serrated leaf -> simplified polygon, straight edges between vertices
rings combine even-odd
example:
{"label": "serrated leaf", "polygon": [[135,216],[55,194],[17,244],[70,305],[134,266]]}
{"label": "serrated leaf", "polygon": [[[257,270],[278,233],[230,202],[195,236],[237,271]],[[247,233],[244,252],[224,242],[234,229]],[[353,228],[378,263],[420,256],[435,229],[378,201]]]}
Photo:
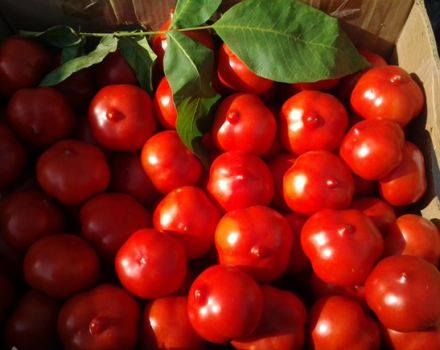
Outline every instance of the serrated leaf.
{"label": "serrated leaf", "polygon": [[209,20],[221,4],[221,0],[178,0],[173,16],[172,22],[170,28],[185,28],[197,26],[202,24]]}
{"label": "serrated leaf", "polygon": [[116,51],[117,47],[118,39],[110,34],[104,36],[94,50],[85,55],[74,58],[64,63],[57,68],[46,75],[40,83],[40,86],[51,86],[56,85],[64,80],[74,73],[80,70],[101,62],[110,53]]}
{"label": "serrated leaf", "polygon": [[289,83],[300,82],[311,82],[325,79],[341,77],[365,68],[369,65],[358,52],[340,27],[336,19],[312,7],[293,0],[273,0],[269,1],[253,0],[245,0],[232,7],[212,26],[221,38],[240,59],[253,71],[263,77],[277,81]]}
{"label": "serrated leaf", "polygon": [[30,38],[34,38],[42,41],[50,45],[58,48],[62,48],[67,47],[78,44],[82,39],[80,35],[72,28],[68,26],[62,25],[57,25],[50,28],[42,32],[38,32],[20,31],[20,35],[24,37]]}
{"label": "serrated leaf", "polygon": [[124,37],[119,39],[118,46],[122,55],[134,71],[137,79],[141,87],[143,88],[151,94],[153,93],[153,85],[152,72],[154,63],[157,57],[156,55],[150,47],[146,38],[145,37],[137,38]]}
{"label": "serrated leaf", "polygon": [[79,43],[71,46],[64,47],[61,51],[61,64],[62,64],[77,57],[84,55],[85,43],[84,41],[80,41]]}

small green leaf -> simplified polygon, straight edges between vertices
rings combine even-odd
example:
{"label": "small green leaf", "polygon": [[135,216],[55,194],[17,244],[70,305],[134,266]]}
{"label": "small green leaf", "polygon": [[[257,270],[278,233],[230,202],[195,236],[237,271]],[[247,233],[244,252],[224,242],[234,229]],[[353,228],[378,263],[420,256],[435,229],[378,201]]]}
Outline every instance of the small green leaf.
{"label": "small green leaf", "polygon": [[365,68],[369,65],[358,52],[340,26],[336,19],[312,7],[293,0],[273,0],[269,1],[253,0],[245,0],[232,7],[212,26],[221,38],[242,61],[253,71],[263,77],[277,81],[289,83],[300,82],[310,82],[332,78],[338,78]]}
{"label": "small green leaf", "polygon": [[221,4],[221,0],[178,0],[173,16],[171,27],[174,28],[185,28],[197,26],[203,24],[210,19],[215,12]]}
{"label": "small green leaf", "polygon": [[150,47],[146,38],[145,37],[139,38],[123,37],[119,39],[118,46],[121,53],[125,59],[134,71],[137,79],[141,87],[143,88],[151,94],[153,93],[152,71],[154,63],[157,57],[156,55]]}
{"label": "small green leaf", "polygon": [[116,51],[118,39],[112,35],[105,35],[100,41],[96,48],[92,51],[85,55],[71,59],[46,75],[40,83],[40,86],[51,86],[56,85],[64,80],[74,73],[80,70],[101,62],[110,53]]}
{"label": "small green leaf", "polygon": [[62,48],[67,47],[78,44],[82,39],[80,35],[72,28],[68,26],[62,25],[58,25],[50,28],[42,32],[38,32],[20,31],[20,35],[24,37],[30,38],[34,38],[42,41],[45,43],[58,48]]}
{"label": "small green leaf", "polygon": [[80,41],[79,43],[71,46],[64,47],[61,52],[61,64],[62,64],[77,57],[84,55],[85,43],[84,41]]}

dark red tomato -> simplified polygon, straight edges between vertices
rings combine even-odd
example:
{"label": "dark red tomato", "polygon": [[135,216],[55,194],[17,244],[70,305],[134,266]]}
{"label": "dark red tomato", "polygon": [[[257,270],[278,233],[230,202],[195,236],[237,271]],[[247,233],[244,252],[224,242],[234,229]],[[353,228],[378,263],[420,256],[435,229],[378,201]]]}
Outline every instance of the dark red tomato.
{"label": "dark red tomato", "polygon": [[122,245],[130,236],[134,232],[140,229],[150,226],[150,215],[148,211],[132,197],[126,194],[118,193],[103,193],[95,196],[86,202],[81,208],[80,212],[81,234],[97,251],[106,261],[112,262],[118,250]]}
{"label": "dark red tomato", "polygon": [[263,293],[264,301],[263,315],[259,324],[253,333],[247,337],[236,340],[231,342],[235,349],[242,350],[302,350],[305,340],[306,309],[303,303],[295,294],[269,286],[262,286],[261,289]]}
{"label": "dark red tomato", "polygon": [[353,90],[351,97],[351,105],[355,113],[367,119],[378,118],[384,118],[394,121],[403,127],[421,112],[424,104],[424,94],[419,86],[404,69],[397,66],[384,66],[372,68],[362,75]]}
{"label": "dark red tomato", "polygon": [[76,295],[64,304],[59,314],[58,321],[58,331],[63,343],[65,350],[118,350],[122,349],[129,350],[134,349],[136,345],[138,336],[139,307],[136,301],[124,290],[112,285],[101,285],[87,292]]}
{"label": "dark red tomato", "polygon": [[13,304],[15,297],[15,289],[14,285],[11,280],[3,270],[0,270],[0,324],[2,324],[9,310]]}
{"label": "dark red tomato", "polygon": [[141,349],[146,350],[171,350],[175,349],[184,350],[204,350],[206,347],[206,342],[195,332],[190,323],[188,315],[188,304],[186,296],[172,296],[153,300],[146,305],[143,315],[140,335],[142,343]]}
{"label": "dark red tomato", "polygon": [[282,152],[275,155],[268,163],[269,168],[272,174],[274,182],[274,198],[273,196],[272,206],[281,211],[289,211],[289,208],[286,203],[284,198],[283,191],[283,180],[284,176],[287,171],[293,164],[296,158],[295,156],[289,153],[282,153]]}
{"label": "dark red tomato", "polygon": [[298,274],[305,271],[309,269],[310,265],[310,261],[305,254],[302,248],[300,239],[301,235],[301,231],[304,224],[307,218],[294,212],[283,214],[283,215],[287,220],[290,226],[293,236],[293,242],[288,265],[286,272],[290,274]]}
{"label": "dark red tomato", "polygon": [[55,298],[67,298],[87,289],[94,285],[98,279],[100,270],[98,257],[96,253],[85,240],[75,235],[69,234],[58,234],[50,236],[43,237],[32,245],[26,254],[23,265],[25,278],[28,284],[33,288]]}
{"label": "dark red tomato", "polygon": [[10,129],[0,124],[0,164],[3,164],[0,168],[0,191],[6,189],[15,182],[22,173],[26,164],[27,158],[27,154],[24,148],[17,139]]}
{"label": "dark red tomato", "polygon": [[277,129],[277,121],[272,113],[256,95],[244,93],[237,93],[227,97],[221,102],[217,108],[212,130],[212,138],[217,148],[223,151],[241,151],[251,153],[257,155],[262,155],[268,152],[275,140]]}
{"label": "dark red tomato", "polygon": [[288,99],[283,105],[280,112],[281,124],[280,123],[282,141],[285,147],[292,153],[299,154],[314,150],[325,150],[332,151],[338,147],[344,136],[348,123],[348,115],[343,105],[332,95],[316,91],[302,91]]}
{"label": "dark red tomato", "polygon": [[138,82],[135,73],[131,67],[126,61],[120,52],[116,51],[107,55],[103,61],[100,64],[96,65],[95,72],[95,80],[97,84],[101,87],[108,85],[123,84],[138,85]]}
{"label": "dark red tomato", "polygon": [[302,91],[306,90],[310,90],[325,91],[335,89],[338,84],[340,80],[341,79],[325,79],[327,80],[322,80],[314,82],[310,82],[298,83],[291,84],[293,88]]}
{"label": "dark red tomato", "polygon": [[18,89],[33,87],[37,85],[50,68],[51,62],[51,54],[41,44],[24,38],[16,37],[9,37],[0,43],[0,94],[4,96],[12,96]]}
{"label": "dark red tomato", "polygon": [[365,284],[366,298],[368,305],[385,327],[402,332],[421,331],[439,324],[440,320],[440,280],[440,273],[435,266],[421,258],[403,255],[386,257],[377,264],[368,277]]}
{"label": "dark red tomato", "polygon": [[18,251],[25,251],[38,239],[48,235],[60,233],[64,230],[65,224],[64,215],[60,208],[46,195],[38,190],[31,189],[13,193],[3,199],[0,203],[0,233],[9,245]]}
{"label": "dark red tomato", "polygon": [[364,286],[340,286],[328,283],[319,278],[313,271],[310,275],[310,279],[309,282],[311,291],[315,299],[317,299],[328,296],[337,295],[351,298],[355,299],[365,305],[365,290]]}
{"label": "dark red tomato", "polygon": [[351,204],[354,188],[353,178],[349,169],[341,159],[328,151],[312,151],[301,154],[295,162],[287,171],[284,177],[283,184],[284,198],[287,204],[292,210],[305,215],[310,215],[324,209],[342,209],[347,207]]}
{"label": "dark red tomato", "polygon": [[237,151],[231,151],[220,154],[214,161],[211,166],[207,187],[208,191],[224,211],[234,210],[256,205],[269,205],[273,199],[274,193],[274,183],[272,175],[266,163],[257,156],[243,152]]}
{"label": "dark red tomato", "polygon": [[416,202],[425,194],[427,187],[427,180],[425,174],[425,167],[424,156],[417,146],[409,142],[405,142],[402,160],[388,175],[379,181],[379,188],[381,196],[390,204],[396,206],[405,206]]}
{"label": "dark red tomato", "polygon": [[384,336],[386,343],[394,350],[405,350],[428,349],[440,349],[440,326],[439,326],[422,331],[410,332],[399,332],[389,329],[384,330],[385,335]]}
{"label": "dark red tomato", "polygon": [[346,210],[323,210],[310,217],[303,226],[301,234],[301,243],[304,251],[310,260],[314,271],[321,279],[328,283],[343,286],[362,285],[373,267],[382,255],[383,249],[383,239],[379,231],[368,217],[358,210],[350,209]]}
{"label": "dark red tomato", "polygon": [[72,205],[79,204],[93,195],[103,191],[107,188],[110,178],[110,171],[104,155],[97,147],[83,142],[71,140],[64,140],[55,144],[41,155],[36,164],[37,179],[40,185],[46,193],[54,197],[62,203],[68,205]]}
{"label": "dark red tomato", "polygon": [[357,123],[348,131],[343,140],[340,147],[340,155],[351,169],[355,173],[361,177],[368,180],[378,180],[389,174],[402,161],[405,138],[403,131],[396,122],[385,119],[369,119]]}
{"label": "dark red tomato", "polygon": [[57,332],[57,321],[58,313],[61,307],[61,303],[57,300],[37,291],[31,290],[21,298],[9,317],[5,326],[4,334],[5,342],[8,348],[16,347],[21,350],[54,350],[60,348],[60,343]]}
{"label": "dark red tomato", "polygon": [[354,185],[354,194],[358,196],[366,196],[375,194],[377,190],[378,185],[376,181],[368,180],[362,178],[356,174],[353,173]]}
{"label": "dark red tomato", "polygon": [[234,266],[213,265],[202,272],[194,281],[188,295],[188,311],[190,322],[197,333],[203,338],[214,343],[224,343],[234,339],[239,339],[249,335],[256,329],[262,317],[264,300],[262,290],[252,278]]}
{"label": "dark red tomato", "polygon": [[197,259],[202,257],[208,253],[213,246],[216,226],[221,216],[220,211],[212,201],[200,188],[192,186],[183,186],[175,189],[168,193],[158,204],[155,209],[153,219],[154,227],[158,230],[165,232],[180,241],[184,246],[189,259]]}
{"label": "dark red tomato", "polygon": [[119,250],[115,259],[115,266],[116,272],[121,283],[128,291],[140,298],[151,299],[165,296],[174,292],[181,286],[185,278],[187,270],[187,259],[184,247],[180,242],[169,236],[154,229],[141,229],[132,234]]}
{"label": "dark red tomato", "polygon": [[311,341],[311,345],[314,350],[336,350],[340,349],[361,350],[378,350],[380,347],[380,332],[377,324],[364,310],[358,302],[350,298],[339,296],[330,296],[318,300],[312,307],[310,311],[309,330],[309,334]]}
{"label": "dark red tomato", "polygon": [[75,125],[75,116],[69,104],[63,94],[53,88],[43,87],[18,90],[10,99],[7,108],[7,118],[11,127],[24,142],[33,146],[42,147],[46,147],[51,145],[57,141],[67,137],[72,133]]}
{"label": "dark red tomato", "polygon": [[156,188],[161,192],[165,194],[178,187],[197,184],[203,173],[203,167],[200,161],[183,143],[175,130],[169,130],[160,132],[149,138],[143,147],[141,155],[141,160],[143,168]]}
{"label": "dark red tomato", "polygon": [[177,115],[177,111],[174,102],[173,94],[167,78],[163,77],[157,86],[153,101],[154,106],[155,114],[159,122],[164,128],[169,129],[175,129],[176,125]]}
{"label": "dark red tomato", "polygon": [[[23,262],[23,254],[17,251],[4,241],[2,235],[0,235],[0,284],[2,284],[2,275],[6,276],[9,280],[15,283],[22,283],[24,279],[23,278],[22,264]],[[8,304],[8,298],[1,294],[2,290],[0,287],[0,320],[2,316],[1,312],[3,303]],[[6,295],[9,294],[7,286],[4,290]],[[3,283],[8,284],[7,281]]]}
{"label": "dark red tomato", "polygon": [[430,221],[418,215],[412,214],[406,214],[397,218],[393,224],[389,226],[387,234],[385,238],[385,255],[407,255],[416,256],[422,258],[436,266],[438,266],[440,259],[440,233],[436,226]]}
{"label": "dark red tomato", "polygon": [[220,264],[235,266],[239,268],[251,276],[257,281],[266,282],[274,280],[280,277],[285,271],[288,265],[293,242],[293,235],[286,219],[280,214],[271,208],[263,206],[253,206],[245,208],[230,211],[221,218],[215,230],[215,244]]}
{"label": "dark red tomato", "polygon": [[111,85],[103,87],[94,97],[90,103],[88,115],[89,120],[93,134],[98,143],[111,150],[126,151],[135,151],[141,148],[147,139],[153,134],[156,129],[156,123],[151,99],[147,92],[136,86],[126,84],[124,85]]}

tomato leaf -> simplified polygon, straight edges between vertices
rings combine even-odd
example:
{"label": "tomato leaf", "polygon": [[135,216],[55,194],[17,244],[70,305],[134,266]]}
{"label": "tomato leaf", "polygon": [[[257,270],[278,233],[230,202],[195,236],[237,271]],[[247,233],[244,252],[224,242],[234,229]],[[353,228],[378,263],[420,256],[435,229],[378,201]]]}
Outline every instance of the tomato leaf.
{"label": "tomato leaf", "polygon": [[197,26],[202,24],[209,20],[221,4],[221,0],[178,0],[173,16],[171,27],[174,28],[185,28]]}
{"label": "tomato leaf", "polygon": [[76,44],[71,46],[69,46],[62,48],[61,53],[61,62],[62,64],[74,58],[84,55],[85,47],[85,41],[83,40]]}
{"label": "tomato leaf", "polygon": [[121,53],[127,62],[134,71],[137,79],[141,87],[143,88],[151,94],[153,93],[153,83],[152,74],[153,66],[157,56],[150,47],[146,38],[145,37],[139,38],[123,37],[119,39],[118,46]]}
{"label": "tomato leaf", "polygon": [[269,1],[253,0],[245,0],[230,8],[213,26],[214,30],[231,49],[250,69],[260,76],[277,81],[289,83],[300,82],[311,82],[325,79],[341,77],[367,67],[368,63],[363,59],[339,25],[338,20],[312,7],[293,0],[273,0]]}
{"label": "tomato leaf", "polygon": [[28,38],[32,38],[37,39],[45,43],[58,48],[62,48],[72,46],[77,44],[81,42],[82,38],[74,29],[68,26],[62,25],[57,25],[50,28],[42,32],[38,32],[22,31],[19,32],[20,36]]}

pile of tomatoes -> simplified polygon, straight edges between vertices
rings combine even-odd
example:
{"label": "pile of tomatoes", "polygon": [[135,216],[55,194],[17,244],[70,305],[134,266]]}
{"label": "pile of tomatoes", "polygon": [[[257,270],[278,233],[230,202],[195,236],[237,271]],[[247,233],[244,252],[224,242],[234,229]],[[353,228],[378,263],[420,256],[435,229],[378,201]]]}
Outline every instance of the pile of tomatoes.
{"label": "pile of tomatoes", "polygon": [[43,76],[57,65],[59,54],[31,40],[12,36],[0,43],[0,92],[3,108],[0,118],[0,316],[2,347],[28,349],[263,349],[267,350],[322,349],[440,349],[440,236],[435,224],[407,208],[423,198],[427,185],[423,155],[417,146],[405,139],[408,127],[424,108],[424,93],[408,73],[368,50],[358,50],[371,64],[371,68],[343,78],[310,83],[280,84],[254,75],[226,45],[215,42],[207,31],[185,33],[215,51],[216,63],[212,85],[224,96],[214,111],[212,128],[202,140],[212,159],[209,170],[184,146],[175,129],[177,113],[170,87],[161,70],[166,41],[164,35],[154,36],[152,45],[159,58],[155,70],[157,81],[154,97],[139,87],[134,73],[117,50],[101,63],[76,73],[56,87],[36,87]]}

